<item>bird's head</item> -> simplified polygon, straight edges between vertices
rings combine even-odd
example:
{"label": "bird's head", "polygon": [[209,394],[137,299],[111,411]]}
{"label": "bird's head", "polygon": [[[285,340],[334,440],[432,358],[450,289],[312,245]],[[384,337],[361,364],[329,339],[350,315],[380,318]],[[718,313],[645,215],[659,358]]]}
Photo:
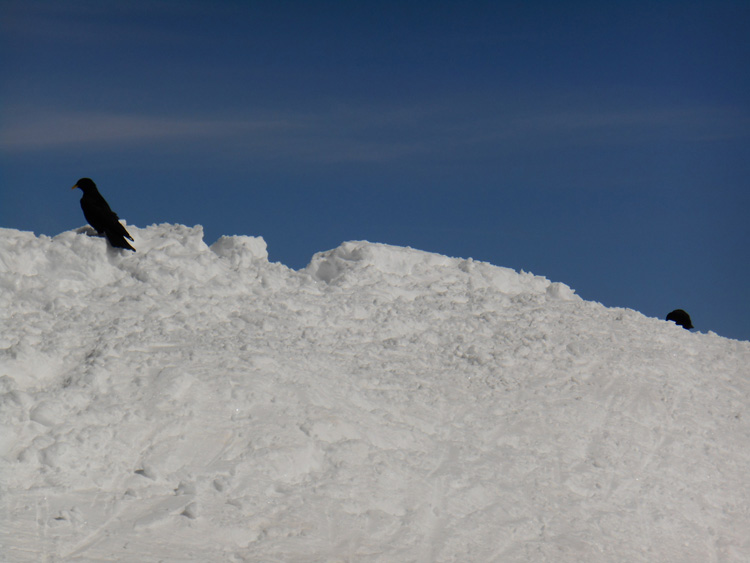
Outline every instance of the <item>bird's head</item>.
{"label": "bird's head", "polygon": [[90,189],[96,189],[95,183],[89,178],[80,178],[77,182],[71,189],[79,188],[85,193]]}

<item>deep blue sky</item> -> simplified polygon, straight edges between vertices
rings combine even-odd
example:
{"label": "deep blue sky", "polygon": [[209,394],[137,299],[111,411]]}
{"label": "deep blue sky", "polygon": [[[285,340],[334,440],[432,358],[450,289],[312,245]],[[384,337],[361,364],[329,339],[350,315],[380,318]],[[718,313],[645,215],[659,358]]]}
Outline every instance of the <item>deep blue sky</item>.
{"label": "deep blue sky", "polygon": [[584,298],[662,318],[673,308],[686,308],[698,329],[750,340],[750,2],[445,2],[79,1],[0,0],[0,226],[53,235],[85,224],[72,184],[83,175],[93,178],[118,215],[139,227],[165,222],[203,225],[209,245],[222,235],[243,234],[265,237],[271,260],[301,269],[314,253],[357,239],[401,245],[525,270],[571,286]]}

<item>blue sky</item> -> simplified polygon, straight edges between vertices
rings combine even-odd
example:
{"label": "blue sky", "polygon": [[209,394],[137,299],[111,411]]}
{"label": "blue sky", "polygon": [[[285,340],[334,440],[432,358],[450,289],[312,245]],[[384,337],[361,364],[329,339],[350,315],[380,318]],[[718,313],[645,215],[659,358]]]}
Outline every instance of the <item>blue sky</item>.
{"label": "blue sky", "polygon": [[672,308],[686,308],[698,330],[750,340],[750,226],[750,5],[746,2],[370,2],[72,1],[61,2],[0,0],[0,226],[53,235],[85,224],[72,184],[80,177],[92,177],[119,216],[140,227],[165,222],[203,225],[209,245],[221,235],[245,234],[265,237],[271,259],[299,269],[316,253],[359,238],[481,260],[563,281],[585,298],[663,318]]}

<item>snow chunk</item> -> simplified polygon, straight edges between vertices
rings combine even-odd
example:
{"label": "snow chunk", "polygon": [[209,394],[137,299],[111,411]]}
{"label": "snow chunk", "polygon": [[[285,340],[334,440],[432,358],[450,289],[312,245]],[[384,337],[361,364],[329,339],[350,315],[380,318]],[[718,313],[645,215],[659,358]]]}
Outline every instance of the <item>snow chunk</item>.
{"label": "snow chunk", "polygon": [[33,408],[29,414],[30,420],[37,422],[45,426],[51,427],[54,426],[64,419],[65,409],[59,403],[55,404],[50,401],[42,401]]}
{"label": "snow chunk", "polygon": [[428,268],[450,265],[454,259],[444,256],[416,250],[408,247],[398,247],[362,241],[360,242],[346,242],[334,250],[316,254],[307,269],[311,275],[320,281],[331,282],[347,271],[353,269],[371,267],[381,272],[403,276],[414,274]]}
{"label": "snow chunk", "polygon": [[548,297],[565,301],[570,301],[576,299],[580,299],[575,293],[575,291],[565,284],[558,282],[554,282],[549,285],[546,292]]}
{"label": "snow chunk", "polygon": [[267,261],[268,257],[267,246],[265,240],[261,237],[239,236],[222,236],[209,248],[218,256],[228,260],[234,269],[241,268],[256,260],[262,260]]}

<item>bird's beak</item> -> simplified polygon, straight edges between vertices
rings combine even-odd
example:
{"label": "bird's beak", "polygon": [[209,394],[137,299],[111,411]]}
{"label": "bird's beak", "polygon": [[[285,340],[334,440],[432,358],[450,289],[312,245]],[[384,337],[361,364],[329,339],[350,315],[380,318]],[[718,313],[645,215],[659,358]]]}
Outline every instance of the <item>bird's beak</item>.
{"label": "bird's beak", "polygon": [[74,189],[78,188],[78,184],[76,184],[70,189]]}

